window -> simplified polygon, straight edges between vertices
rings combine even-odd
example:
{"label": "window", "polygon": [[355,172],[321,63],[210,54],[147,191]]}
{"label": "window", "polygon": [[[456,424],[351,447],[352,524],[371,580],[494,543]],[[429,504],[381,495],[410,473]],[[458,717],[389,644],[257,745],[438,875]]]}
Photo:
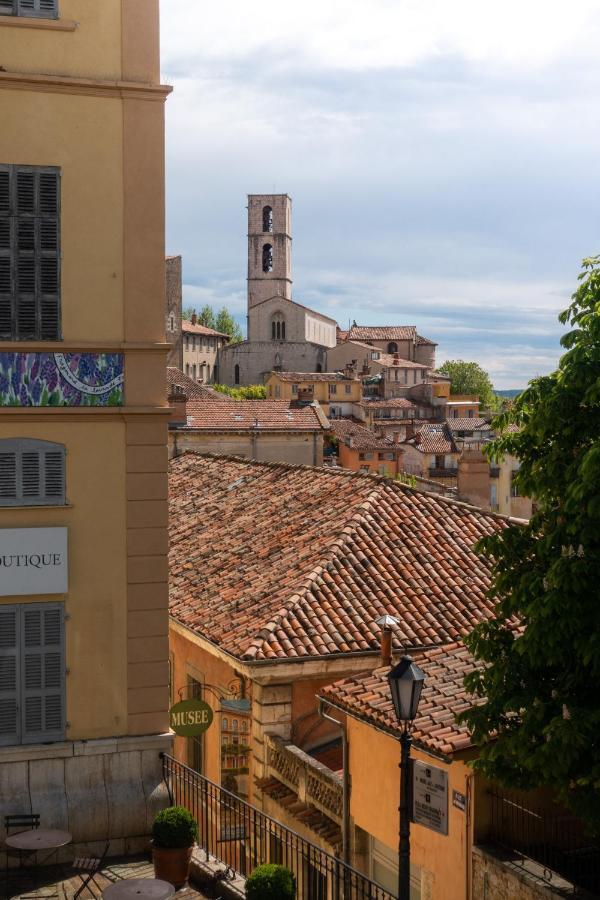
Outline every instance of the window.
{"label": "window", "polygon": [[263,232],[268,233],[273,233],[273,212],[271,207],[267,205],[263,209]]}
{"label": "window", "polygon": [[35,17],[56,18],[58,15],[58,0],[0,0],[0,15],[10,15],[28,17]]}
{"label": "window", "polygon": [[43,604],[22,604],[11,606],[0,606],[0,745],[25,744],[64,740],[65,717],[64,614],[62,604]]}
{"label": "window", "polygon": [[240,368],[238,364],[236,364],[234,368],[234,383],[237,385],[241,384],[240,383]]}
{"label": "window", "polygon": [[362,460],[370,460],[374,459],[374,453],[372,452],[363,452],[359,453],[359,459]]}
{"label": "window", "polygon": [[51,442],[22,438],[0,440],[0,506],[26,506],[65,505],[65,447]]}
{"label": "window", "polygon": [[333,395],[337,394],[337,384],[331,384],[330,382],[329,387],[329,395]]}
{"label": "window", "polygon": [[61,339],[60,316],[59,169],[48,168],[0,165],[0,340],[57,340]]}
{"label": "window", "polygon": [[273,249],[271,244],[266,244],[263,246],[262,257],[262,266],[263,272],[268,273],[273,272]]}
{"label": "window", "polygon": [[227,717],[223,717],[222,720],[222,729],[223,731],[227,731],[228,729],[228,719]]}
{"label": "window", "polygon": [[394,354],[398,353],[398,347],[397,343],[393,342],[389,342],[387,350],[388,354]]}
{"label": "window", "polygon": [[352,389],[352,385],[350,384],[346,384],[345,387],[345,393],[349,395],[350,394],[351,394]]}
{"label": "window", "polygon": [[190,366],[189,363],[186,363],[185,370],[185,374],[189,377]]}
{"label": "window", "polygon": [[286,332],[285,319],[281,313],[276,313],[273,317],[271,325],[271,330],[272,340],[286,340]]}
{"label": "window", "polygon": [[189,336],[187,333],[185,336],[185,349],[188,350],[189,350]]}
{"label": "window", "polygon": [[472,418],[474,417],[474,413],[473,409],[469,409],[468,412],[468,418]]}
{"label": "window", "polygon": [[435,468],[442,469],[446,468],[445,467],[445,456],[441,455],[436,455],[435,458]]}

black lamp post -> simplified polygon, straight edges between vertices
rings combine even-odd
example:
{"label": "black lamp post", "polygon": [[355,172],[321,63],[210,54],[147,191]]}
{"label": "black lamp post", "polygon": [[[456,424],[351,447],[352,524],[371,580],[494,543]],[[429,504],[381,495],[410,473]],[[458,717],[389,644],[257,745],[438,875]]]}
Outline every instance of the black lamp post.
{"label": "black lamp post", "polygon": [[423,671],[415,664],[410,656],[404,656],[397,665],[390,670],[388,678],[396,716],[403,726],[400,741],[401,745],[400,780],[400,808],[399,863],[398,900],[410,900],[410,811],[409,807],[410,785],[410,750],[412,742],[411,730],[413,721],[416,717],[425,675]]}

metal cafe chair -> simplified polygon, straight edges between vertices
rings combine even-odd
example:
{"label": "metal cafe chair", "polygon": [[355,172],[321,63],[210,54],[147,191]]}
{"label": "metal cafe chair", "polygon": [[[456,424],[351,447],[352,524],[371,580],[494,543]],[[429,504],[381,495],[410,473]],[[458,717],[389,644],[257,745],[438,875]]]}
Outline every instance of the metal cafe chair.
{"label": "metal cafe chair", "polygon": [[103,869],[105,861],[108,855],[110,842],[108,839],[100,857],[78,857],[73,862],[73,868],[77,869],[81,884],[77,891],[73,894],[73,900],[77,900],[86,888],[95,896],[90,886],[92,882],[102,895],[102,889],[96,880],[95,876]]}
{"label": "metal cafe chair", "polygon": [[[4,817],[4,823],[6,836],[13,835],[25,831],[38,829],[40,826],[40,814],[11,814]],[[18,858],[19,862],[18,869],[22,868],[23,860],[24,856],[32,856],[36,851],[27,852],[19,849],[15,849],[5,845],[6,860],[5,877],[7,892],[8,894],[9,874],[9,858]]]}

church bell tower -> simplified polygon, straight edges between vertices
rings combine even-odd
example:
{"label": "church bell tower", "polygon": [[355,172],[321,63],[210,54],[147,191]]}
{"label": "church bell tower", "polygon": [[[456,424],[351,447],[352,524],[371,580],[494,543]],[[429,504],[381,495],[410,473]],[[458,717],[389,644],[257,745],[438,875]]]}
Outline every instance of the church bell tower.
{"label": "church bell tower", "polygon": [[262,301],[278,296],[290,300],[292,283],[291,274],[291,198],[286,194],[248,195],[248,311]]}

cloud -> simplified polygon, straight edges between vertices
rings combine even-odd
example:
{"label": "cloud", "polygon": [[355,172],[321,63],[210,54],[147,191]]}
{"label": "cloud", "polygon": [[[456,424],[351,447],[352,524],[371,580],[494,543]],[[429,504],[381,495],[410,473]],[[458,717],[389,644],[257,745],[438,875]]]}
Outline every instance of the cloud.
{"label": "cloud", "polygon": [[163,0],[163,71],[176,89],[167,106],[168,240],[170,251],[183,253],[187,303],[228,304],[244,321],[246,264],[245,193],[290,192],[294,199],[294,297],[344,321],[349,317],[365,323],[411,321],[439,343],[440,356],[473,358],[496,369],[499,387],[519,386],[542,366],[552,369],[559,357],[557,312],[567,305],[581,257],[597,251],[600,133],[596,99],[600,90],[599,33],[595,1],[506,3],[496,8],[470,1],[414,0],[292,0],[275,8],[227,0],[211,7],[193,0]]}

